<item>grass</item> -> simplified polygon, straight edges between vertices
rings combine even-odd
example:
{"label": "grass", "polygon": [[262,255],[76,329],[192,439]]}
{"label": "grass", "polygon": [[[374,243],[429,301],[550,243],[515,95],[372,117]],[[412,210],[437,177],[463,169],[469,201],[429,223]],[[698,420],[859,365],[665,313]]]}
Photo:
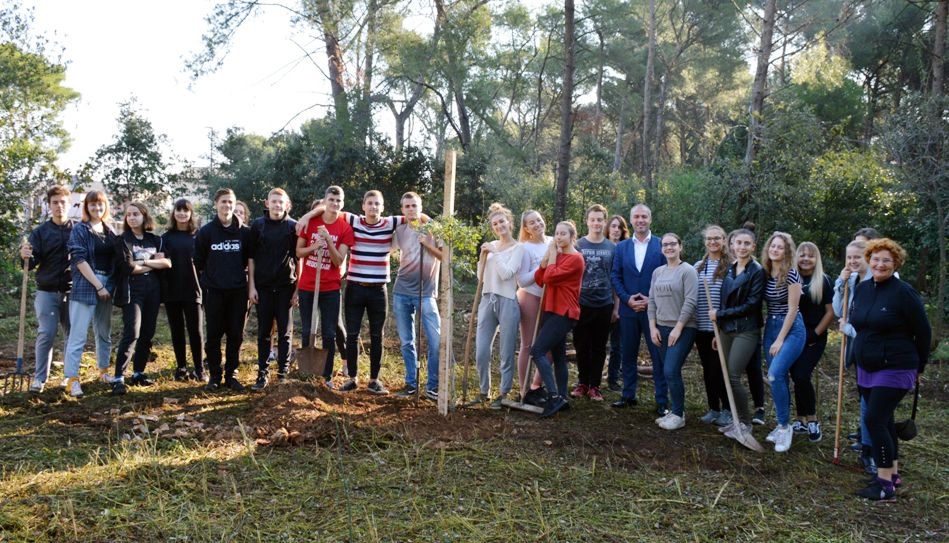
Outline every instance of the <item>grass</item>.
{"label": "grass", "polygon": [[[273,426],[300,424],[291,402],[267,403],[289,388],[275,387],[260,395],[208,394],[170,379],[173,362],[166,336],[160,336],[151,368],[161,369],[158,385],[114,400],[101,383],[86,386],[87,396],[76,402],[51,389],[38,397],[15,395],[0,400],[0,541],[442,541],[446,542],[543,541],[941,541],[949,531],[946,449],[947,383],[928,372],[919,418],[920,436],[902,445],[904,487],[896,504],[868,504],[850,495],[865,476],[832,464],[836,361],[833,343],[822,364],[820,390],[825,439],[816,445],[798,438],[788,455],[754,454],[695,421],[705,408],[698,361],[690,361],[686,368],[688,426],[672,434],[657,429],[646,406],[618,412],[603,404],[574,400],[572,411],[543,422],[521,412],[460,411],[443,420],[430,402],[414,409],[410,401],[355,392],[340,403],[320,403],[324,432],[293,448],[257,445],[258,425],[272,414]],[[391,386],[401,382],[401,364],[395,348],[388,348],[381,377]],[[184,437],[154,436],[162,423],[174,428],[198,422],[205,426]],[[855,425],[855,397],[848,385],[844,430]],[[242,379],[252,380],[254,350],[243,351]],[[853,466],[854,453],[844,452],[843,463]],[[639,397],[651,398],[647,379]],[[133,430],[142,422],[149,434]]]}

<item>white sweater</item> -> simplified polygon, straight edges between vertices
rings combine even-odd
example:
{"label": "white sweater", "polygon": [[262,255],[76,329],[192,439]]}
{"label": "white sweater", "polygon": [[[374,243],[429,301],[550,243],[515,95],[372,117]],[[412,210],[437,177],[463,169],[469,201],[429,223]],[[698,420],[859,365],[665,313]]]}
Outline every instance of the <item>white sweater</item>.
{"label": "white sweater", "polygon": [[[493,293],[506,298],[516,299],[516,277],[521,265],[524,244],[516,243],[506,250],[499,252],[489,253],[484,264],[482,294]],[[500,241],[496,240],[491,242],[495,248],[499,245]]]}
{"label": "white sweater", "polygon": [[543,292],[542,288],[535,283],[534,274],[539,267],[542,260],[548,248],[551,238],[544,235],[544,242],[524,242],[521,244],[523,248],[523,255],[521,259],[521,263],[517,278],[517,282],[520,288],[533,295],[540,297]]}

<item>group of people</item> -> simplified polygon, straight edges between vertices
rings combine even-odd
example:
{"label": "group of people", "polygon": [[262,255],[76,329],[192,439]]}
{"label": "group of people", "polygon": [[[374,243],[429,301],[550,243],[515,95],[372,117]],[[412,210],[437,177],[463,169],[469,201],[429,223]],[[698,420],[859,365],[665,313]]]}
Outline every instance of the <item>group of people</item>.
{"label": "group of people", "polygon": [[[494,203],[486,213],[494,239],[481,245],[476,350],[479,392],[472,402],[500,410],[516,379],[525,402],[541,406],[545,418],[569,407],[568,397],[604,401],[600,380],[607,365],[607,387],[622,394],[610,405],[617,410],[637,405],[638,357],[643,338],[651,359],[658,427],[672,431],[687,424],[682,367],[694,344],[701,360],[708,410],[699,421],[750,433],[753,424],[765,424],[763,354],[777,421],[767,438],[778,452],[788,451],[796,433],[816,442],[822,438],[812,374],[825,349],[829,327],[837,320],[850,341],[846,359],[856,365],[861,404],[859,441],[865,464],[876,473],[862,497],[892,500],[900,483],[894,413],[901,399],[913,388],[928,359],[931,331],[920,296],[897,276],[907,254],[897,243],[865,228],[847,248],[846,266],[834,283],[824,271],[819,248],[809,241],[796,245],[790,233],[773,232],[763,245],[759,261],[753,224],[727,232],[717,224],[704,227],[705,255],[693,264],[684,260],[682,239],[676,233],[651,234],[652,211],[641,203],[631,208],[629,220],[595,204],[585,210],[586,234],[581,238],[573,221],[558,222],[551,238],[540,212],[523,211],[517,232],[512,211]],[[121,233],[112,228],[109,200],[100,190],[85,194],[80,223],[67,220],[69,190],[53,186],[46,195],[51,219],[34,230],[20,252],[36,271],[36,367],[31,391],[42,392],[49,375],[53,340],[60,324],[66,329],[65,382],[69,395],[82,396],[78,370],[90,323],[94,329],[99,379],[111,384],[114,395],[126,393],[125,370],[133,364],[128,386],[151,386],[146,369],[161,302],[165,304],[177,365],[174,379],[203,381],[206,390],[245,390],[236,373],[247,314],[256,306],[258,325],[258,373],[252,390],[267,388],[273,360],[278,381],[287,379],[292,335],[292,307],[300,305],[303,348],[309,346],[311,315],[319,315],[319,332],[328,357],[324,372],[327,385],[342,392],[357,389],[359,333],[365,316],[369,327],[369,392],[388,394],[380,378],[392,250],[401,252],[393,299],[405,373],[404,396],[419,394],[417,317],[428,339],[426,398],[437,399],[440,321],[435,301],[443,243],[426,231],[421,196],[409,191],[401,197],[401,215],[385,216],[382,193],[372,190],[363,195],[361,215],[343,211],[344,189],[332,185],[297,222],[290,218],[290,196],[277,187],[268,194],[265,214],[253,220],[230,188],[214,194],[214,217],[200,228],[192,203],[182,198],[174,203],[164,235],[154,235],[154,221],[145,204],[125,203]],[[123,307],[123,333],[111,368],[111,306]],[[572,331],[578,382],[568,391],[567,339]],[[496,343],[500,365],[499,392],[491,398],[491,362]],[[718,351],[724,356],[738,421],[733,419]],[[344,382],[333,384],[336,346],[344,361]],[[791,420],[791,381],[798,418]],[[746,374],[754,409],[741,377]],[[527,383],[531,361],[538,371]],[[193,367],[186,365],[189,343]]]}

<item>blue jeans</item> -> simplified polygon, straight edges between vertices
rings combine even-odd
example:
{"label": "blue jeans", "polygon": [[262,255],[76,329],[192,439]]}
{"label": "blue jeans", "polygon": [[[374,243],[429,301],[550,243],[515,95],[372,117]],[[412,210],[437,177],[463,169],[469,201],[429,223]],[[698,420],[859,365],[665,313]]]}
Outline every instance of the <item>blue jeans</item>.
{"label": "blue jeans", "polygon": [[[416,323],[415,319],[419,308],[420,297],[416,296],[396,293],[393,298],[393,306],[405,369],[405,380],[406,386],[413,389],[418,387],[416,376],[418,359],[416,341],[421,340],[415,337]],[[424,329],[428,344],[427,355],[427,390],[437,391],[438,385],[440,334],[440,318],[435,297],[421,297],[421,323]]]}
{"label": "blue jeans", "polygon": [[49,368],[52,360],[54,339],[59,326],[63,326],[65,336],[68,337],[69,331],[67,293],[42,291],[37,290],[35,294],[35,309],[38,323],[35,347],[35,354],[36,358],[34,380],[44,383],[48,380]]}
{"label": "blue jeans", "polygon": [[626,400],[637,398],[637,386],[638,382],[637,363],[641,338],[645,335],[647,347],[653,364],[653,374],[656,403],[663,406],[668,405],[667,388],[658,349],[648,338],[649,334],[648,316],[646,311],[640,311],[631,317],[621,316],[620,321],[620,334],[621,338],[623,385],[622,398]]}
{"label": "blue jeans", "polygon": [[[544,311],[542,320],[542,324],[534,340],[531,350],[531,355],[549,393],[555,393],[566,398],[568,382],[568,371],[566,357],[566,339],[568,334],[576,325],[578,321],[565,316]],[[553,366],[546,356],[549,351],[553,358]]]}
{"label": "blue jeans", "polygon": [[770,383],[778,424],[784,426],[790,423],[790,404],[789,371],[791,367],[800,356],[803,350],[806,338],[806,333],[802,317],[798,314],[777,355],[772,357],[769,351],[771,346],[778,336],[784,323],[785,315],[767,316],[764,337],[763,347],[768,365],[768,379]]}
{"label": "blue jeans", "polygon": [[662,345],[658,348],[663,370],[663,374],[668,387],[671,404],[671,412],[681,417],[684,415],[685,390],[682,375],[682,368],[694,342],[697,331],[695,328],[687,327],[683,329],[675,345],[669,346],[669,335],[674,328],[660,325],[657,327],[661,335]]}
{"label": "blue jeans", "polygon": [[95,305],[89,305],[74,301],[69,302],[69,317],[71,326],[65,349],[64,377],[69,378],[78,377],[83,352],[90,323],[92,324],[95,336],[97,365],[99,370],[108,370],[110,366],[111,351],[112,301],[100,301]]}

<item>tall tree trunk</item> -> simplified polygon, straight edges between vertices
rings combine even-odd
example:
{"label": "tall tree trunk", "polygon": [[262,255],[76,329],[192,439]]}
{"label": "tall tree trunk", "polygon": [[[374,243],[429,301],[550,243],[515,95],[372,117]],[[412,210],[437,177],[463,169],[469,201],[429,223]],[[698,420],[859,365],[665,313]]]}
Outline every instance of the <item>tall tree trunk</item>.
{"label": "tall tree trunk", "polygon": [[766,87],[769,63],[771,54],[776,11],[776,0],[767,0],[760,37],[755,76],[753,84],[749,116],[748,135],[744,164],[746,169],[749,173],[755,157],[756,147],[756,141],[759,135],[764,102],[766,95]]}
{"label": "tall tree trunk", "polygon": [[455,104],[457,111],[460,142],[462,146],[463,150],[467,151],[471,143],[471,131],[470,120],[467,109],[465,97],[462,89],[460,83],[454,85],[453,91]]}
{"label": "tall tree trunk", "polygon": [[615,142],[614,151],[614,157],[612,169],[612,173],[618,173],[622,164],[622,147],[624,127],[624,118],[627,96],[629,89],[629,77],[627,74],[624,86],[620,91],[620,97],[619,112],[617,117]]}
{"label": "tall tree trunk", "polygon": [[343,52],[339,41],[338,22],[329,0],[318,0],[315,5],[321,23],[328,65],[328,70],[336,118],[344,130],[346,138],[351,136],[350,117],[348,107],[348,98],[344,84],[345,68]]}
{"label": "tall tree trunk", "polygon": [[656,117],[655,140],[653,158],[651,162],[654,168],[655,172],[659,173],[660,156],[663,145],[663,124],[664,104],[667,87],[668,74],[664,74],[660,78],[660,90],[656,110]]}
{"label": "tall tree trunk", "polygon": [[642,169],[647,193],[651,197],[652,187],[652,172],[650,144],[652,141],[650,133],[650,125],[652,94],[652,84],[654,76],[654,63],[656,40],[655,0],[649,0],[649,15],[647,29],[648,35],[647,58],[643,95],[642,155]]}
{"label": "tall tree trunk", "polygon": [[574,0],[564,0],[564,47],[565,55],[563,85],[563,92],[561,100],[561,127],[558,154],[557,183],[555,197],[554,224],[558,223],[566,217],[566,207],[571,155],[571,148],[573,121],[572,116],[572,104],[574,79],[574,49],[575,45],[574,24],[575,13]]}
{"label": "tall tree trunk", "polygon": [[596,85],[595,96],[595,138],[599,140],[602,124],[602,88],[604,73],[604,58],[605,42],[602,31],[597,28],[596,33],[599,41],[598,54],[598,65]]}
{"label": "tall tree trunk", "polygon": [[949,12],[949,0],[941,0],[936,8],[934,27],[934,39],[932,65],[933,76],[932,87],[932,96],[941,96],[943,92],[944,78],[945,54],[945,48],[947,24],[947,12]]}
{"label": "tall tree trunk", "polygon": [[374,66],[376,33],[378,29],[378,0],[368,0],[365,29],[366,35],[364,43],[364,54],[365,54],[359,101],[353,114],[354,134],[354,141],[361,145],[367,144],[368,136],[372,121],[371,114],[372,81]]}

